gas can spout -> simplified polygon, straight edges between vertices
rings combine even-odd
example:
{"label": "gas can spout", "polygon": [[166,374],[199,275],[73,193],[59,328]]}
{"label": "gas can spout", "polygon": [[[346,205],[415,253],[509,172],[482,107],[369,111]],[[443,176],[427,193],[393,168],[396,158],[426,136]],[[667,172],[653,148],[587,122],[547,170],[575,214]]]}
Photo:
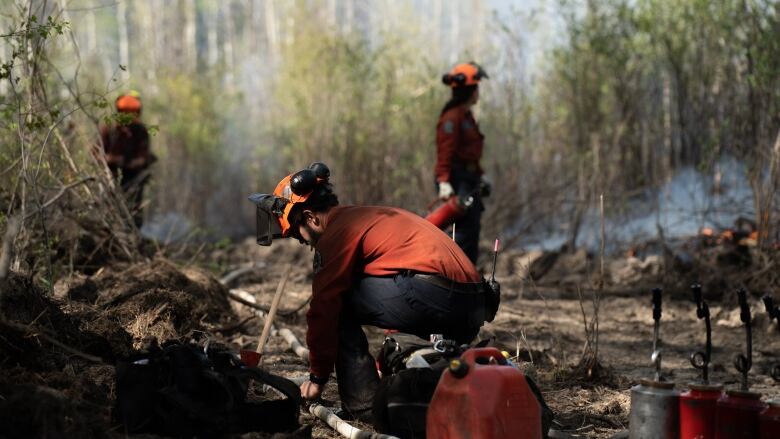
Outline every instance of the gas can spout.
{"label": "gas can spout", "polygon": [[745,327],[746,335],[746,355],[740,354],[735,357],[735,367],[742,374],[741,390],[745,391],[749,391],[748,380],[748,373],[752,366],[752,335],[751,320],[752,318],[749,305],[747,301],[747,291],[742,288],[737,290],[738,301],[740,308],[740,318]]}
{"label": "gas can spout", "polygon": [[702,371],[702,383],[709,384],[708,368],[711,358],[712,347],[711,334],[711,328],[710,311],[707,302],[703,299],[702,290],[702,285],[695,281],[690,287],[693,294],[693,299],[697,306],[696,314],[698,319],[705,321],[706,340],[705,343],[705,351],[696,351],[691,355],[690,360],[693,367]]}

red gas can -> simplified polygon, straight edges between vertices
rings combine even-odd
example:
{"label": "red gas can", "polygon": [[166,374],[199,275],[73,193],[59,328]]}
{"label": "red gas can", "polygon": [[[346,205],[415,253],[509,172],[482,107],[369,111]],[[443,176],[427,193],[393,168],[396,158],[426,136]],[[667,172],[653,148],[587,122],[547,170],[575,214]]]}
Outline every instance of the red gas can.
{"label": "red gas can", "polygon": [[773,439],[780,438],[780,399],[776,399],[768,401],[768,406],[759,416],[759,429],[760,433],[759,435],[760,439]]}
{"label": "red gas can", "polygon": [[753,392],[739,391],[727,391],[717,402],[715,439],[754,439],[759,437],[759,430],[758,426],[759,414],[768,406],[760,400],[761,394]]}
{"label": "red gas can", "polygon": [[689,386],[690,390],[681,394],[679,398],[679,408],[680,412],[679,423],[679,439],[713,439],[715,436],[715,424],[717,404],[718,399],[722,396],[722,385],[690,384]]}
{"label": "red gas can", "polygon": [[451,197],[433,212],[429,213],[426,219],[440,229],[444,229],[456,221],[463,216],[467,207],[458,196]]}
{"label": "red gas can", "polygon": [[541,424],[541,409],[524,376],[519,370],[507,362],[503,355],[495,348],[468,349],[459,360],[454,360],[443,374],[438,384],[427,412],[426,439],[457,439],[474,438],[487,439],[526,438],[533,439],[542,437]]}

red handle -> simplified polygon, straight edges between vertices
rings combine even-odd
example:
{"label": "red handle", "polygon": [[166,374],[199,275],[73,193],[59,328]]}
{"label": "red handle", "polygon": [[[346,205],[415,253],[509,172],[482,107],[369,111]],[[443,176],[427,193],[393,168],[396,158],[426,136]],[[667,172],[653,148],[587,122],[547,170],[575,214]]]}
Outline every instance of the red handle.
{"label": "red handle", "polygon": [[488,360],[491,358],[495,358],[499,364],[503,365],[506,364],[506,359],[498,349],[491,347],[484,347],[482,348],[475,348],[469,349],[461,355],[461,360],[470,366],[472,366],[478,363],[477,359],[484,359]]}

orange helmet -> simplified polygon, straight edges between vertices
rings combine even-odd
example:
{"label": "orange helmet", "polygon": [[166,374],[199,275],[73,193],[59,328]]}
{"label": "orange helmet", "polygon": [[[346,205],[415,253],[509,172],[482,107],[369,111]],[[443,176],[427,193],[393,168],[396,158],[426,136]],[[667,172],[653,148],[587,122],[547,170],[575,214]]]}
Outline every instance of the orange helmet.
{"label": "orange helmet", "polygon": [[292,228],[289,216],[295,204],[306,202],[321,183],[328,183],[330,173],[329,169],[324,163],[316,162],[311,164],[308,168],[289,175],[280,181],[272,194],[253,194],[248,198],[257,205],[257,243],[266,246],[271,244],[273,238],[284,238],[289,236]]}
{"label": "orange helmet", "polygon": [[136,113],[140,113],[142,106],[140,95],[136,92],[132,91],[122,95],[121,95],[116,99],[115,104],[117,111],[121,112]]}
{"label": "orange helmet", "polygon": [[477,85],[482,78],[490,78],[485,71],[475,62],[468,62],[470,63],[459,64],[455,66],[447,73],[443,75],[442,80],[444,84],[454,88],[473,85]]}

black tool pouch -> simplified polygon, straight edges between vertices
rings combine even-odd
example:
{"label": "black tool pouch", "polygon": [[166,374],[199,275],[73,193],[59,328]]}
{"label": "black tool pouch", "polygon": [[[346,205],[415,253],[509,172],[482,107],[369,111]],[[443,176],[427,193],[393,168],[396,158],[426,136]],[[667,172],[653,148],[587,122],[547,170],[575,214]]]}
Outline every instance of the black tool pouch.
{"label": "black tool pouch", "polygon": [[486,310],[485,317],[485,321],[490,322],[494,320],[500,304],[500,284],[494,280],[489,281],[487,280],[483,280],[485,295],[485,304]]}

